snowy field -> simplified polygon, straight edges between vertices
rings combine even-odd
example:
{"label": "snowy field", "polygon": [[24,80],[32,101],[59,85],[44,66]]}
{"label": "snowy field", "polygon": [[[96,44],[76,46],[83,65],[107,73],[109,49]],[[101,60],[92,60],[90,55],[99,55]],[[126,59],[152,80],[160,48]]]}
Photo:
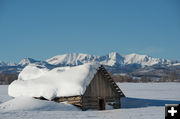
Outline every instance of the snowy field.
{"label": "snowy field", "polygon": [[32,98],[22,97],[16,98],[14,99],[8,96],[8,86],[0,85],[0,119],[74,119],[78,118],[83,119],[164,119],[165,111],[164,104],[180,103],[180,83],[120,83],[119,86],[127,97],[121,100],[122,105],[121,109],[110,110],[100,111],[82,111],[75,107],[69,104],[65,103],[56,103],[48,101],[44,101],[36,100]]}

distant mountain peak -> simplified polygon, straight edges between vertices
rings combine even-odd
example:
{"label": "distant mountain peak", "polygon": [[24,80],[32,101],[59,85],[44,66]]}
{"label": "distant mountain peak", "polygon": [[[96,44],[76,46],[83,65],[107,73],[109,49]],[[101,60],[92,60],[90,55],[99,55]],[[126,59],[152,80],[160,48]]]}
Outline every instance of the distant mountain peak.
{"label": "distant mountain peak", "polygon": [[116,52],[112,52],[108,54],[110,58],[111,57],[117,57],[122,56],[118,53]]}
{"label": "distant mountain peak", "polygon": [[60,55],[58,55],[47,60],[46,60],[49,64],[56,65],[78,65],[90,62],[98,62],[104,65],[113,66],[119,66],[126,65],[137,64],[143,66],[151,66],[157,64],[169,64],[170,62],[170,60],[161,59],[157,58],[153,58],[147,55],[142,55],[134,53],[126,55],[122,55],[116,52],[112,52],[107,55],[103,56],[98,56],[86,54],[80,53],[75,53]]}
{"label": "distant mountain peak", "polygon": [[0,66],[16,66],[18,64],[11,62],[4,62],[0,61]]}
{"label": "distant mountain peak", "polygon": [[8,64],[2,61],[0,61],[0,66],[6,66]]}
{"label": "distant mountain peak", "polygon": [[97,61],[95,60],[99,57],[97,56],[87,54],[79,53],[71,53],[69,54],[58,55],[46,60],[46,62],[50,63],[48,64],[57,65],[78,65],[90,62]]}
{"label": "distant mountain peak", "polygon": [[23,65],[21,66],[27,65],[32,63],[37,62],[37,61],[31,58],[24,58],[24,59],[20,61],[18,65]]}

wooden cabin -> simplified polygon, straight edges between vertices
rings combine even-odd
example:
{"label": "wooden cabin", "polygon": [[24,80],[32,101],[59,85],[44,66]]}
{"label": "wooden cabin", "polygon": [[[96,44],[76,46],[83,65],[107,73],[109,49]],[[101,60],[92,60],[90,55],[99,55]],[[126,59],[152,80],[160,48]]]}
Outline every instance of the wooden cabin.
{"label": "wooden cabin", "polygon": [[[60,102],[67,102],[71,104],[75,105],[79,107],[84,111],[90,109],[105,110],[107,106],[110,106],[116,109],[121,107],[120,98],[125,96],[121,90],[114,81],[104,67],[101,65],[97,70],[97,71],[90,83],[86,88],[86,89],[83,95],[70,96],[66,97],[56,97],[51,101]],[[41,99],[43,99],[42,97]]]}
{"label": "wooden cabin", "polygon": [[20,74],[19,78],[10,84],[8,88],[8,94],[13,97],[24,96],[33,97],[37,99],[53,101],[58,102],[66,102],[75,105],[79,107],[83,110],[94,109],[100,110],[104,110],[108,108],[112,108],[116,109],[121,107],[120,98],[125,96],[121,90],[117,85],[103,66],[96,63],[87,63],[81,65],[69,67],[70,66],[64,67],[57,67],[50,70],[46,67],[41,68],[37,66],[31,65],[24,68]]}

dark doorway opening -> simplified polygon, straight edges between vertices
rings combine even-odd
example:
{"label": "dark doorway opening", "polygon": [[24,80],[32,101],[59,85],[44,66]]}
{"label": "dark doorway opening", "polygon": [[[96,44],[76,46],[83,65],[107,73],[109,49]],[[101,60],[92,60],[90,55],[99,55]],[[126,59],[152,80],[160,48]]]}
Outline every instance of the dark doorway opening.
{"label": "dark doorway opening", "polygon": [[101,98],[100,100],[99,98],[99,110],[105,110],[105,100]]}

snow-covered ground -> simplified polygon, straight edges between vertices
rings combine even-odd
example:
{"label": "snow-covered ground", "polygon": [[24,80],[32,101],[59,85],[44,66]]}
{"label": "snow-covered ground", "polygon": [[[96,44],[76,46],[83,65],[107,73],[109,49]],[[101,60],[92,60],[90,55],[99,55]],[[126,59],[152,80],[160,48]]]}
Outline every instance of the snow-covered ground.
{"label": "snow-covered ground", "polygon": [[180,100],[180,92],[179,94],[180,88],[180,83],[118,83],[118,86],[121,88],[123,92],[126,96],[126,97],[141,98],[150,99],[154,99],[171,100]]}
{"label": "snow-covered ground", "polygon": [[95,110],[91,111],[92,110],[86,111],[82,111],[75,107],[69,104],[65,103],[56,103],[48,101],[43,101],[32,99],[34,98],[21,97],[13,99],[8,96],[8,92],[7,87],[9,86],[0,85],[0,119],[57,119],[67,119],[65,118],[72,119],[80,118],[83,119],[164,119],[165,111],[164,104],[169,103],[180,103],[180,93],[178,93],[180,89],[180,83],[120,83],[119,86],[123,91],[127,98],[123,98],[121,101],[122,105],[121,109],[110,110],[100,111]]}
{"label": "snow-covered ground", "polygon": [[12,99],[8,94],[8,85],[0,85],[0,103],[5,102],[11,99]]}

